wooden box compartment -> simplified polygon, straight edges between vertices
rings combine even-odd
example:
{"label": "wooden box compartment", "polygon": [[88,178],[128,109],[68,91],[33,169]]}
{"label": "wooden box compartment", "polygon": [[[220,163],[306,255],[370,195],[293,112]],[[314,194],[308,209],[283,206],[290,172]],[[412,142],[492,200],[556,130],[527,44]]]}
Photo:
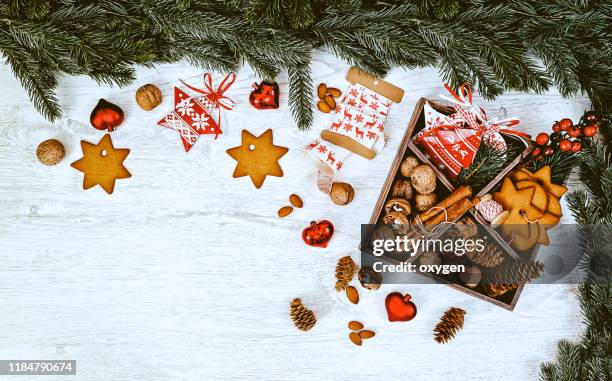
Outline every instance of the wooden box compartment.
{"label": "wooden box compartment", "polygon": [[[376,204],[370,220],[370,225],[380,224],[385,213],[384,208],[387,201],[392,198],[391,191],[393,185],[396,180],[403,177],[399,172],[399,168],[404,158],[411,155],[416,157],[421,163],[430,166],[436,175],[437,183],[435,192],[439,200],[444,199],[458,186],[433,164],[415,143],[412,137],[425,127],[423,108],[425,103],[429,103],[435,110],[448,115],[454,111],[451,107],[422,97],[417,103],[395,158],[392,163],[388,175]],[[436,276],[431,276],[455,289],[510,310],[514,309],[522,290],[523,285],[498,297],[491,297],[486,294],[481,285],[472,289],[453,279]],[[503,238],[496,230],[491,228],[473,208],[463,216],[451,222],[455,222],[468,215],[484,228],[491,241],[500,247],[507,257],[516,259],[535,256],[537,247],[530,253],[524,253],[518,254]],[[498,186],[503,178],[531,151],[531,145],[521,139],[510,136],[504,135],[507,144],[513,144],[521,147],[521,153],[488,184],[476,192],[476,196],[481,196],[490,192]],[[386,261],[393,263],[400,263],[406,261],[414,261],[421,255],[419,253],[413,257],[393,256],[383,256]],[[443,235],[452,224],[448,224],[447,226],[439,229],[429,239],[434,239]],[[373,234],[372,230],[365,234]]]}

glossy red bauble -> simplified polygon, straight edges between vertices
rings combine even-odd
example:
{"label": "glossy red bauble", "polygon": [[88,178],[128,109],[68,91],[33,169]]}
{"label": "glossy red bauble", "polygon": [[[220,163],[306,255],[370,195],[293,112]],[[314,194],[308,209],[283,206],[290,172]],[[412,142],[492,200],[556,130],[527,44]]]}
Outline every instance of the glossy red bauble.
{"label": "glossy red bauble", "polygon": [[584,127],[583,130],[584,136],[589,137],[590,137],[594,136],[597,132],[597,126],[593,124],[592,124]]}
{"label": "glossy red bauble", "polygon": [[543,156],[551,156],[554,152],[554,151],[553,147],[549,146],[547,148],[546,146],[542,152]]}
{"label": "glossy red bauble", "polygon": [[269,82],[263,81],[259,84],[255,83],[253,85],[254,90],[251,93],[249,97],[249,101],[255,108],[260,109],[279,109],[279,85],[275,82]]}
{"label": "glossy red bauble", "polygon": [[98,103],[91,113],[90,118],[90,122],[93,127],[99,130],[106,130],[110,132],[114,131],[124,120],[124,113],[120,107],[101,98]]}
{"label": "glossy red bauble", "polygon": [[569,140],[565,139],[564,139],[559,142],[559,149],[564,152],[567,152],[571,150],[572,144]]}
{"label": "glossy red bauble", "polygon": [[565,131],[572,127],[573,126],[573,122],[569,119],[567,118],[565,118],[556,123],[560,124],[559,125],[561,131]]}
{"label": "glossy red bauble", "polygon": [[385,305],[389,322],[402,321],[410,321],[416,316],[417,312],[417,308],[415,304],[411,301],[411,297],[409,294],[403,295],[398,292],[393,292],[388,294],[385,300]]}
{"label": "glossy red bauble", "polygon": [[553,124],[552,129],[555,132],[560,132],[561,130],[560,124],[558,122]]}
{"label": "glossy red bauble", "polygon": [[538,147],[537,147],[532,150],[531,155],[535,157],[539,156],[541,153],[541,149]]}
{"label": "glossy red bauble", "polygon": [[596,112],[592,111],[586,111],[583,117],[586,122],[591,123],[596,123],[598,122],[600,118],[598,114]]}
{"label": "glossy red bauble", "polygon": [[308,227],[303,230],[302,234],[302,238],[304,242],[308,245],[315,247],[320,247],[325,248],[328,244],[332,237],[334,233],[334,226],[330,221],[326,220],[322,220],[318,222],[312,221]]}
{"label": "glossy red bauble", "polygon": [[575,141],[577,142],[573,142],[571,146],[571,151],[575,153],[580,152],[582,148],[582,146],[581,142]]}
{"label": "glossy red bauble", "polygon": [[581,129],[581,128],[576,126],[572,128],[567,131],[569,136],[575,138],[580,136],[582,132]]}
{"label": "glossy red bauble", "polygon": [[547,144],[549,140],[549,136],[547,133],[541,132],[543,133],[539,133],[536,138],[536,143],[541,146],[543,146]]}

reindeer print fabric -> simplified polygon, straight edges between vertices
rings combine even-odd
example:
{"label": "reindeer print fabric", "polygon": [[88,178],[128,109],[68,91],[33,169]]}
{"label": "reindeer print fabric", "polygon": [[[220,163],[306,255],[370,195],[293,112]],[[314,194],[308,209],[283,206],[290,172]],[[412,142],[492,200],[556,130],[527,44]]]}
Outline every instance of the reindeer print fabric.
{"label": "reindeer print fabric", "polygon": [[351,152],[343,148],[323,140],[317,139],[306,146],[306,151],[318,161],[318,163],[324,166],[322,169],[319,165],[319,168],[329,175],[334,174],[341,170],[346,160],[351,154]]}
{"label": "reindeer print fabric", "polygon": [[329,138],[327,133],[323,135],[325,140],[316,140],[307,145],[306,151],[317,159],[330,169],[324,172],[337,173],[342,167],[344,163],[353,152],[359,153],[359,150],[351,149],[356,143],[373,152],[371,159],[375,154],[375,146],[379,139],[383,139],[384,123],[390,106],[393,102],[387,98],[359,84],[353,84],[348,90],[336,108],[336,112],[331,125],[326,131],[350,138],[350,144],[345,144],[346,140]]}

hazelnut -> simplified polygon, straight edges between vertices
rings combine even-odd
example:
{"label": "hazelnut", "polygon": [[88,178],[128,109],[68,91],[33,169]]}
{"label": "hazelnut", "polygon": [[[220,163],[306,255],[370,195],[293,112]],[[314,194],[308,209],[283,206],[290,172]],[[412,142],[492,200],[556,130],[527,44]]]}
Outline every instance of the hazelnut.
{"label": "hazelnut", "polygon": [[410,222],[408,218],[403,212],[397,211],[391,211],[387,213],[386,213],[382,220],[383,224],[390,225],[410,225]]}
{"label": "hazelnut", "polygon": [[385,204],[384,208],[386,213],[393,211],[397,211],[402,213],[408,216],[411,212],[411,208],[410,204],[407,200],[400,198],[392,198]]}
{"label": "hazelnut", "polygon": [[350,184],[341,182],[334,182],[331,189],[330,196],[331,200],[338,205],[346,205],[350,203],[353,199],[354,195],[354,189]]}
{"label": "hazelnut", "polygon": [[50,139],[45,141],[44,141],[38,145],[36,152],[38,159],[41,163],[45,165],[52,166],[57,164],[62,161],[65,155],[65,150],[63,144],[59,141],[55,139]]}
{"label": "hazelnut", "polygon": [[375,290],[379,289],[382,283],[382,278],[381,274],[376,272],[371,266],[365,266],[360,269],[358,274],[358,278],[362,286],[367,289],[371,290]]}
{"label": "hazelnut", "polygon": [[138,89],[136,92],[136,101],[139,106],[144,110],[148,111],[152,110],[160,104],[162,100],[162,96],[161,91],[158,87],[152,84],[146,84]]}

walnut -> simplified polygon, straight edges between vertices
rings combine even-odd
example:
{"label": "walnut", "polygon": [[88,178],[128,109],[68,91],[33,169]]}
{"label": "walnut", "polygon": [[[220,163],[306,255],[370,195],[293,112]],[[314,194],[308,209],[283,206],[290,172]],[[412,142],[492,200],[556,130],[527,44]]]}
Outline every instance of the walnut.
{"label": "walnut", "polygon": [[350,203],[353,199],[354,195],[354,189],[350,184],[341,182],[334,182],[331,189],[330,196],[331,200],[338,205],[346,205]]}
{"label": "walnut", "polygon": [[63,159],[65,155],[65,151],[64,147],[62,143],[55,139],[50,139],[40,143],[36,150],[36,154],[40,162],[45,165],[52,166],[57,164]]}
{"label": "walnut", "polygon": [[160,104],[162,100],[162,96],[161,91],[158,87],[152,84],[146,84],[138,89],[136,92],[136,101],[139,106],[143,109],[147,111],[152,110]]}
{"label": "walnut", "polygon": [[408,200],[412,199],[413,189],[410,180],[400,178],[395,181],[392,188],[392,197],[399,197]]}
{"label": "walnut", "polygon": [[412,171],[411,176],[411,181],[412,185],[417,192],[421,194],[427,194],[431,193],[435,190],[436,186],[436,177],[434,172],[429,166],[425,165],[419,165]]}
{"label": "walnut", "polygon": [[415,206],[417,211],[419,212],[423,212],[428,210],[433,207],[436,203],[437,199],[436,195],[432,193],[428,194],[419,194],[415,196]]}
{"label": "walnut", "polygon": [[419,165],[419,161],[413,156],[407,156],[402,162],[400,167],[400,171],[402,175],[409,178],[411,175],[414,169]]}

